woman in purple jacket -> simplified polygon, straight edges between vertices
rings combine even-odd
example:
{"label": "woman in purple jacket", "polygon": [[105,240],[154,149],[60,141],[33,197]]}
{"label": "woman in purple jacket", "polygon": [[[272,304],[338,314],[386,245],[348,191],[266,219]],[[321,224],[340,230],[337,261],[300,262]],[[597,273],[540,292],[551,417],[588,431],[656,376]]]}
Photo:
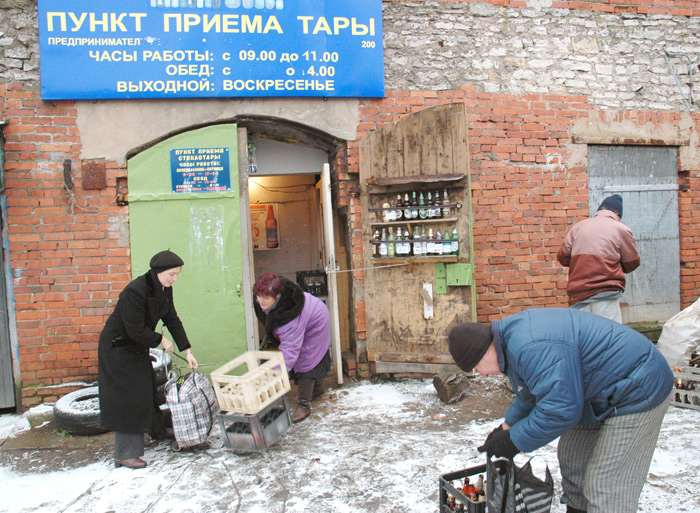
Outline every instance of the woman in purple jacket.
{"label": "woman in purple jacket", "polygon": [[259,277],[253,288],[255,313],[258,319],[264,325],[265,335],[261,347],[279,348],[283,355],[287,369],[298,388],[297,405],[291,417],[294,423],[300,422],[310,415],[310,402],[325,392],[322,381],[331,369],[330,344],[330,316],[326,305],[316,297],[303,291],[298,285],[285,278],[273,273],[268,273]]}

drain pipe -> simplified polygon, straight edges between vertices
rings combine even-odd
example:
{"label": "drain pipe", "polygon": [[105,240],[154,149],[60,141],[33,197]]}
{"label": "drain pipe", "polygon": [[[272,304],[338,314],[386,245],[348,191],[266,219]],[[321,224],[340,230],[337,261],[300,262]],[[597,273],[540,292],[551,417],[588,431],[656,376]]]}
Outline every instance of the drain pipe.
{"label": "drain pipe", "polygon": [[[695,104],[693,93],[693,84],[692,63],[690,57],[686,54],[674,53],[670,53],[664,50],[664,56],[668,66],[675,80],[677,86],[685,103],[687,109],[689,113],[692,112],[691,104]],[[669,57],[678,57],[685,58],[688,62],[689,84],[689,88],[690,104],[688,101],[682,89],[681,84],[671,63]]]}

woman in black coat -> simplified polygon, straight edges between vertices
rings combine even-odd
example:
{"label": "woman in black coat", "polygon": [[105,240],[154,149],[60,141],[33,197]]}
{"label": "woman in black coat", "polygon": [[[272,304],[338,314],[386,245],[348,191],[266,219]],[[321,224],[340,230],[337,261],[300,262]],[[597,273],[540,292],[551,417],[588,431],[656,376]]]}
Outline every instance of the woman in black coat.
{"label": "woman in black coat", "polygon": [[172,336],[180,351],[185,351],[189,368],[197,368],[198,364],[192,353],[186,333],[173,304],[172,284],[176,281],[184,263],[181,258],[167,249],[154,255],[150,262],[150,271],[135,279],[120,293],[118,301],[100,336],[98,350],[98,375],[101,422],[104,427],[115,431],[114,461],[116,467],[143,468],[148,464],[140,458],[144,453],[144,431],[156,437],[168,436],[155,400],[155,377],[148,349],[161,345],[166,352],[173,352],[173,342],[154,330],[161,319]]}

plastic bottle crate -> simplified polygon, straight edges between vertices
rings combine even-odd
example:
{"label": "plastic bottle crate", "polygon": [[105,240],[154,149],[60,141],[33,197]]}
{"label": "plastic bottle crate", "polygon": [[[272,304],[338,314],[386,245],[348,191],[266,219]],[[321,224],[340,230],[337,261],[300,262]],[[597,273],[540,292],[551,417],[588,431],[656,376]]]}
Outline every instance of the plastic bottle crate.
{"label": "plastic bottle crate", "polygon": [[[450,483],[451,481],[462,480],[466,477],[473,477],[483,473],[485,483],[487,465],[483,464],[458,471],[441,475],[439,481],[439,509],[440,513],[452,513],[459,510],[454,509],[448,505],[448,498],[450,495],[463,504],[465,513],[486,513],[487,510],[485,501],[477,502],[473,501],[461,492],[461,486],[458,488]],[[495,462],[498,468],[503,464],[497,460]]]}
{"label": "plastic bottle crate", "polygon": [[[672,392],[671,404],[675,406],[700,410],[700,368],[692,367],[684,367],[682,372],[674,372],[674,383],[675,387]],[[691,390],[675,388],[679,385],[687,387],[689,383],[693,383],[694,390]]]}
{"label": "plastic bottle crate", "polygon": [[236,451],[261,451],[269,447],[279,440],[292,424],[288,401],[284,396],[254,415],[227,413],[219,413],[218,418],[221,434],[226,448]]}
{"label": "plastic bottle crate", "polygon": [[298,271],[296,274],[296,278],[297,284],[301,287],[304,292],[307,292],[315,296],[327,296],[327,274],[323,271]]}
{"label": "plastic bottle crate", "polygon": [[[283,396],[291,389],[288,375],[282,353],[277,351],[248,351],[218,369],[212,371],[210,375],[220,409],[226,412],[232,412],[252,415],[256,414]],[[236,373],[241,375],[235,375],[230,373]]]}

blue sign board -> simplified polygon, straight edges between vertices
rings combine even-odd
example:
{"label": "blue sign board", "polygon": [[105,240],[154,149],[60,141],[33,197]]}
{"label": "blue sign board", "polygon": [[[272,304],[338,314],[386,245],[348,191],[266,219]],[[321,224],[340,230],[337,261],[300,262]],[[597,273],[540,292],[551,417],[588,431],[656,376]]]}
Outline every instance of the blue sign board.
{"label": "blue sign board", "polygon": [[171,180],[173,193],[193,193],[227,191],[231,190],[229,158],[230,149],[225,147],[217,148],[186,148],[170,149]]}
{"label": "blue sign board", "polygon": [[41,91],[43,100],[234,97],[384,97],[383,46],[381,0],[38,0],[41,68]]}

